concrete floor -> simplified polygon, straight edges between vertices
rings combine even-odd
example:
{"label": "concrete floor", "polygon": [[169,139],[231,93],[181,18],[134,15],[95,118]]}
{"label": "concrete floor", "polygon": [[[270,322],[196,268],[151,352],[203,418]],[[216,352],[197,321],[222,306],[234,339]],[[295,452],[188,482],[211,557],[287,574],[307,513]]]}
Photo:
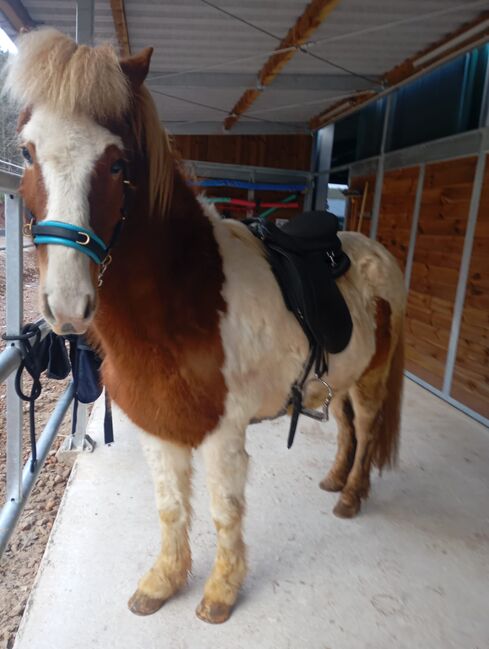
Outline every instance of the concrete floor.
{"label": "concrete floor", "polygon": [[[187,589],[150,618],[137,618],[126,609],[126,601],[158,550],[159,532],[151,484],[136,440],[129,426],[116,416],[116,444],[79,457],[13,649],[373,649],[489,649],[489,431],[409,381],[407,382],[400,469],[374,478],[372,494],[359,517],[351,521],[336,519],[331,512],[336,496],[320,491],[317,486],[335,453],[334,425],[304,422],[291,452],[286,450],[287,419],[250,427],[248,449],[251,455],[246,532],[251,568],[241,600],[230,621],[219,627],[199,622],[194,613],[213,559],[214,539],[200,458],[196,458],[193,531],[194,573]],[[91,435],[100,438],[101,411],[97,409],[91,423]]]}

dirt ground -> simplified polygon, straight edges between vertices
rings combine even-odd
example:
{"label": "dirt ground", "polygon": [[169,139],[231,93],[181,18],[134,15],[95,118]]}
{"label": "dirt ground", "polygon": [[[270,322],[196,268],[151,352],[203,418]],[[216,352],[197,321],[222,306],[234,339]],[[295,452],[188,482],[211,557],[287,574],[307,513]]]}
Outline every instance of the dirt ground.
{"label": "dirt ground", "polygon": [[[44,551],[71,469],[57,460],[55,454],[64,437],[70,433],[70,421],[68,416],[63,424],[57,439],[43,468],[22,516],[0,563],[0,649],[10,649],[13,645],[16,633]],[[35,251],[28,247],[24,252],[24,323],[35,321],[38,317],[37,292],[38,280],[35,262]],[[59,397],[68,385],[68,378],[64,381],[43,380],[43,391],[36,405],[36,431],[39,436]],[[0,386],[0,507],[5,502],[6,452],[5,386]],[[5,332],[5,252],[0,251],[0,333]],[[23,446],[24,460],[29,456],[28,427],[27,407],[24,407],[24,433]]]}

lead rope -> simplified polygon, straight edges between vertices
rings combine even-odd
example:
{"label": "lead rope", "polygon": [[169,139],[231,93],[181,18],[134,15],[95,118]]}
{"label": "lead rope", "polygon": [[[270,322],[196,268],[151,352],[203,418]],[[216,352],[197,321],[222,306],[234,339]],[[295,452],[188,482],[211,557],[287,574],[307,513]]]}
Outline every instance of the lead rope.
{"label": "lead rope", "polygon": [[[22,359],[15,376],[15,390],[20,399],[29,403],[29,426],[31,453],[30,472],[34,474],[37,464],[37,450],[35,420],[35,402],[41,394],[42,390],[42,385],[40,381],[40,376],[43,370],[40,353],[41,339],[41,329],[35,324],[26,324],[19,335],[9,335],[3,334],[2,339],[9,342],[18,342],[22,353]],[[22,388],[22,377],[24,370],[28,373],[32,380],[31,390],[29,394],[25,393]],[[34,335],[34,343],[30,340]]]}

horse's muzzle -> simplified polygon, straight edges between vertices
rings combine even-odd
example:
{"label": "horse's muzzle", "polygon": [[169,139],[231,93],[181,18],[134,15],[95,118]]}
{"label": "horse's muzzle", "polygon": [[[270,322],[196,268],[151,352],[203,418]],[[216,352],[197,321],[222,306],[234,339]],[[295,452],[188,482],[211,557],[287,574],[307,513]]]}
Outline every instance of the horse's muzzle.
{"label": "horse's muzzle", "polygon": [[68,306],[64,304],[59,305],[58,302],[47,294],[43,294],[43,314],[55,333],[59,335],[82,334],[86,332],[93,318],[95,311],[95,306],[91,297],[87,295],[78,299],[76,305],[71,305],[71,308],[62,308]]}

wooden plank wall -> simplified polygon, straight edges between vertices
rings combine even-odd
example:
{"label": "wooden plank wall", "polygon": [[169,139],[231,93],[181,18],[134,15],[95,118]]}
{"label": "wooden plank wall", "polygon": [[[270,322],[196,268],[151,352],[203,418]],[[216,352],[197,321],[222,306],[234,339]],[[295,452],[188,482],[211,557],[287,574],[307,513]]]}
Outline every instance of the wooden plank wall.
{"label": "wooden plank wall", "polygon": [[486,158],[486,166],[470,267],[454,372],[451,396],[489,419],[489,158]]}
{"label": "wooden plank wall", "polygon": [[[455,301],[477,158],[472,157],[427,164],[414,251],[413,265],[406,317],[406,366],[413,374],[442,390]],[[485,175],[475,235],[451,392],[453,398],[489,419],[489,159]],[[404,270],[406,262],[418,175],[418,167],[385,172],[379,220],[378,238],[395,255]],[[358,221],[359,199],[355,199],[355,204],[350,209],[349,229],[356,229]],[[351,187],[362,191],[367,178],[352,178]],[[368,232],[371,223],[367,218],[368,225],[361,230]],[[371,202],[367,201],[367,215],[371,209]],[[369,185],[374,182],[374,178],[368,178]]]}
{"label": "wooden plank wall", "polygon": [[405,269],[409,245],[413,212],[419,172],[418,168],[409,168],[390,171],[385,173],[379,216],[378,231],[377,239],[388,248],[397,259],[403,271]]}
{"label": "wooden plank wall", "polygon": [[301,170],[309,171],[311,162],[312,135],[264,135],[244,136],[222,135],[177,135],[172,138],[173,143],[184,159],[230,164],[246,165]]}
{"label": "wooden plank wall", "polygon": [[438,389],[442,389],[456,291],[476,163],[476,159],[472,157],[427,165],[421,204],[406,318],[406,356],[408,369]]}

